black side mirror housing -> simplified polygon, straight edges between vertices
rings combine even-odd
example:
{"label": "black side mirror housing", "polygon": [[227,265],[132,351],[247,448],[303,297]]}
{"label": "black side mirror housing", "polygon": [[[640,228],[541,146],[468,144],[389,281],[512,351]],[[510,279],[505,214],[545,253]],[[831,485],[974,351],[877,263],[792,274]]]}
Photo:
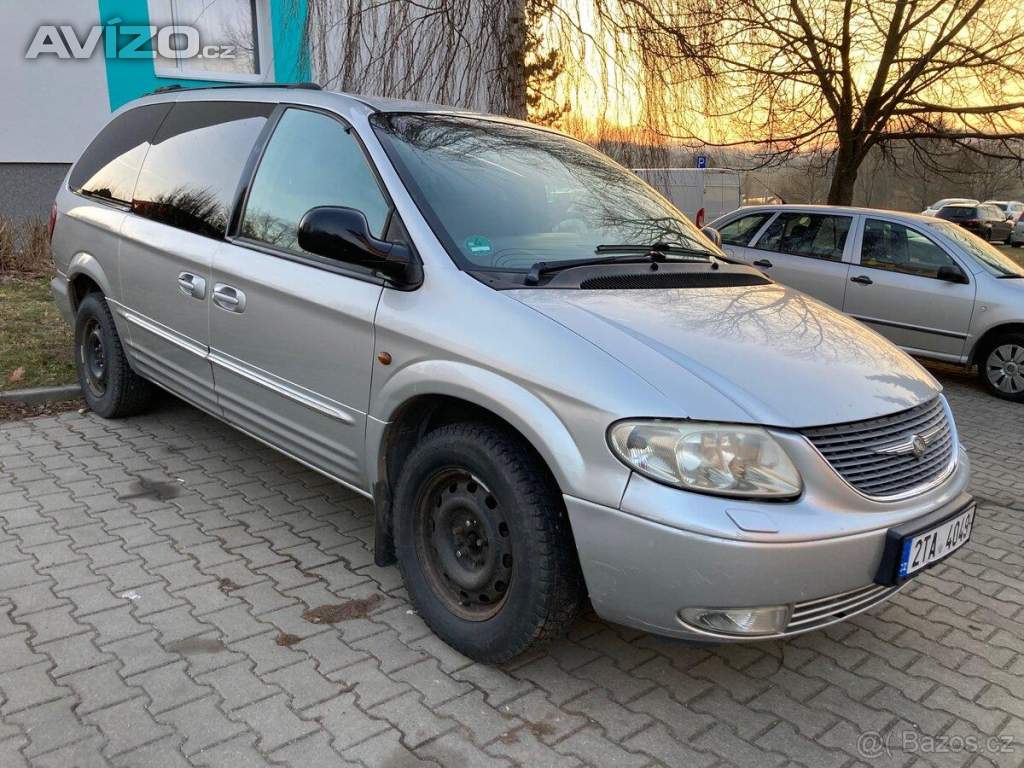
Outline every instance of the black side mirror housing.
{"label": "black side mirror housing", "polygon": [[970,283],[968,277],[960,267],[955,265],[944,265],[939,268],[936,276],[938,279],[953,283],[964,284]]}
{"label": "black side mirror housing", "polygon": [[721,248],[722,244],[721,236],[717,229],[710,226],[706,226],[701,229],[702,233],[718,247]]}
{"label": "black side mirror housing", "polygon": [[310,209],[301,219],[298,231],[298,244],[303,250],[327,258],[371,269],[403,287],[419,283],[420,267],[407,245],[379,239],[370,234],[368,223],[363,212],[352,208],[336,206],[321,206]]}

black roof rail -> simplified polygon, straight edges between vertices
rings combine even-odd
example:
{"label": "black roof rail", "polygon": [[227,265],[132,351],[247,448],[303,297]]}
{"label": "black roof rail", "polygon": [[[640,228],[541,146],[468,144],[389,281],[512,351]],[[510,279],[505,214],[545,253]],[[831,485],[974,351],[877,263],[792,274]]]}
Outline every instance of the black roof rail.
{"label": "black roof rail", "polygon": [[276,88],[323,91],[322,86],[314,82],[300,82],[298,83],[240,83],[234,84],[228,83],[212,85],[184,86],[180,84],[170,84],[156,89],[147,95],[153,95],[180,90],[203,90],[249,88]]}

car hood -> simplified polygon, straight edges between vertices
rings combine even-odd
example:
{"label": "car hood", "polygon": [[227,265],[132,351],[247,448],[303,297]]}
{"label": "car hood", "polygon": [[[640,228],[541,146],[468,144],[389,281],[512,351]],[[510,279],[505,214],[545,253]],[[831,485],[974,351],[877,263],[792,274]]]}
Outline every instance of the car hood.
{"label": "car hood", "polygon": [[[678,416],[698,419],[753,423],[784,427],[806,427],[872,418],[906,409],[935,397],[942,389],[936,380],[909,356],[865,326],[799,292],[776,284],[760,286],[700,289],[638,290],[526,289],[508,291],[514,298],[571,330],[625,364],[662,393],[678,408]],[[654,413],[635,416],[662,416]]]}

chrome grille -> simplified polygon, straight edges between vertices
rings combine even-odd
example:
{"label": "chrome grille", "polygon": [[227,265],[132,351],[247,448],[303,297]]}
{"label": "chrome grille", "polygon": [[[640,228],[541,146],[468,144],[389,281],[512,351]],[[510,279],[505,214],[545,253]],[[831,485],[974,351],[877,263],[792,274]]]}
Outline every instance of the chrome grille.
{"label": "chrome grille", "polygon": [[[942,400],[936,399],[894,415],[862,421],[802,430],[805,435],[841,477],[860,492],[875,498],[888,498],[913,494],[943,476],[950,467],[955,451],[955,435]],[[914,436],[925,437],[926,443],[919,455],[914,453],[909,443]]]}
{"label": "chrome grille", "polygon": [[899,590],[903,586],[882,586],[874,584],[839,594],[796,604],[785,632],[789,633],[800,632],[823,627],[850,617],[872,607],[885,600]]}

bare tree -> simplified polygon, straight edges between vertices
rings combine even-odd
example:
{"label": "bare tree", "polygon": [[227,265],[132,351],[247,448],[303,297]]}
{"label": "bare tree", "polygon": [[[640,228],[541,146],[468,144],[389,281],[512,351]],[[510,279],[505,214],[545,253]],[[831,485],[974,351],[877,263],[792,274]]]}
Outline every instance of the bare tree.
{"label": "bare tree", "polygon": [[[970,151],[1020,161],[1024,123],[1024,13],[1019,4],[992,0],[620,0],[626,22],[621,25],[643,51],[662,51],[674,44],[680,53],[665,60],[662,82],[675,72],[698,76],[702,87],[695,90],[707,106],[705,112],[682,111],[670,136],[711,141],[706,126],[731,126],[731,134],[716,143],[757,145],[775,163],[806,152],[831,155],[832,174],[828,202],[848,205],[853,198],[859,170],[873,148],[899,140],[917,143],[942,139]],[[701,67],[693,66],[695,44]]]}

